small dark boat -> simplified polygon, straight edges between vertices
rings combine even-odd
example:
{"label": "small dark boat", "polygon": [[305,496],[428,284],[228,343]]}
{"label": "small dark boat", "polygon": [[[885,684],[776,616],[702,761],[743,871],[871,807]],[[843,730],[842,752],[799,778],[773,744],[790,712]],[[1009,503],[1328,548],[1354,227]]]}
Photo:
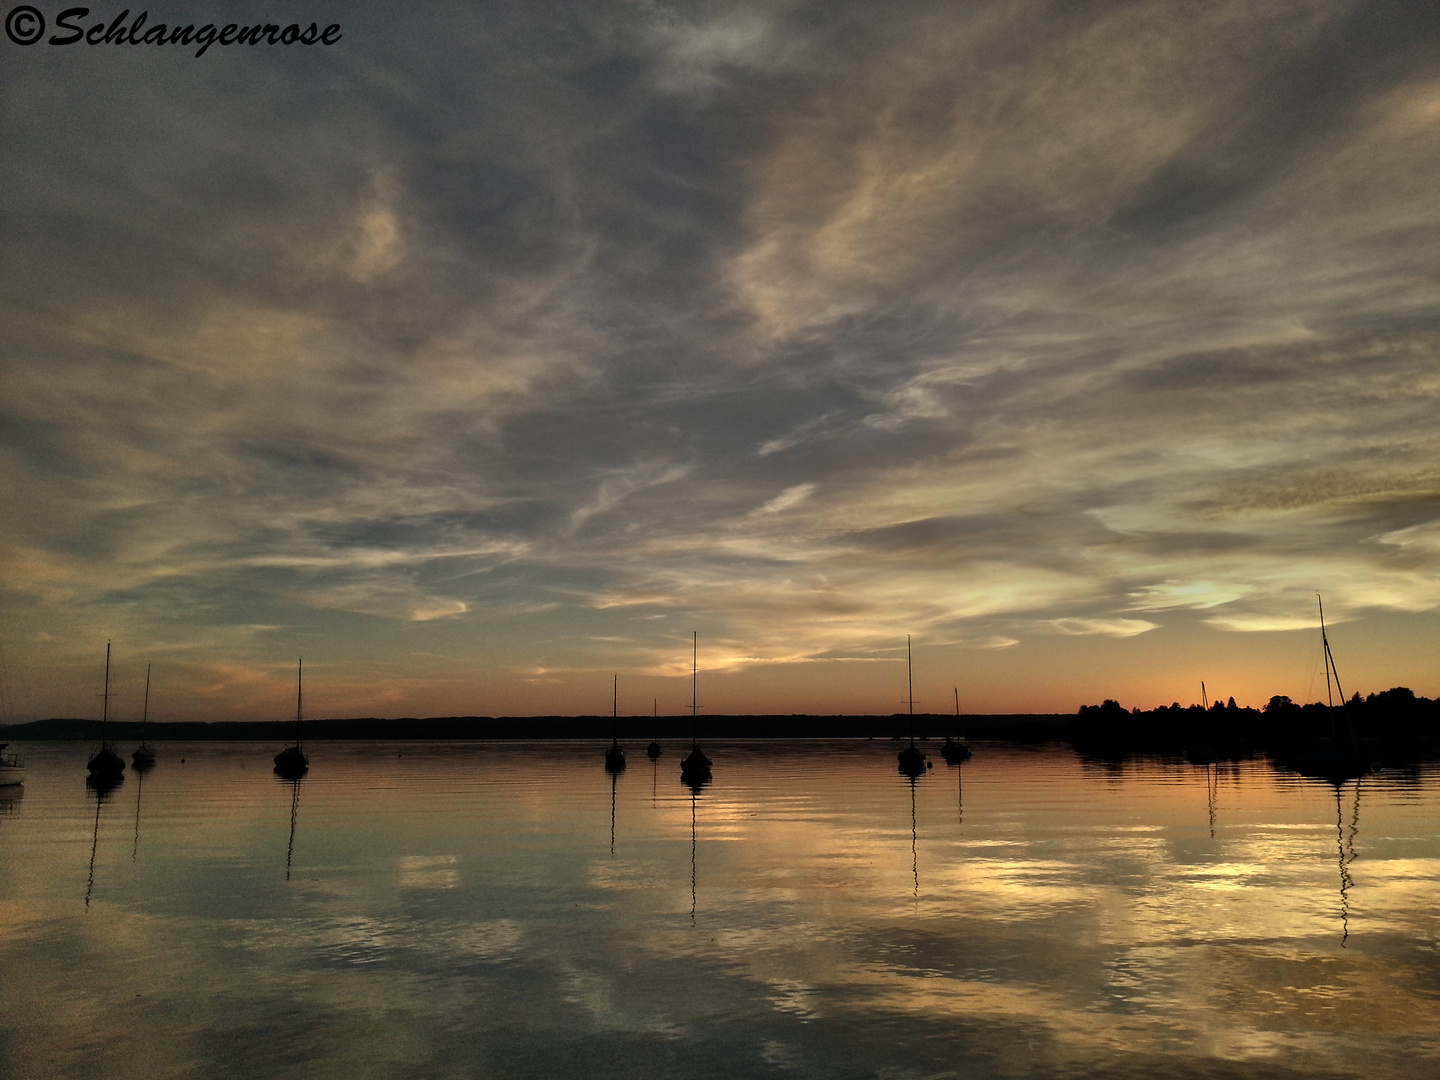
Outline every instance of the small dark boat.
{"label": "small dark boat", "polygon": [[912,743],[900,751],[897,757],[899,770],[901,774],[912,777],[917,777],[924,774],[928,766],[926,754]]}
{"label": "small dark boat", "polygon": [[928,766],[927,757],[915,744],[913,713],[913,668],[911,657],[910,638],[907,634],[907,682],[909,690],[909,710],[911,731],[909,745],[900,751],[897,757],[899,772],[912,778],[922,775]]}
{"label": "small dark boat", "polygon": [[144,701],[142,716],[141,745],[132,753],[132,763],[134,768],[138,770],[145,769],[153,766],[156,760],[156,753],[145,740],[145,734],[148,721],[148,697],[150,685],[151,665],[147,663],[147,670]]}
{"label": "small dark boat", "polygon": [[697,736],[698,694],[698,632],[692,632],[692,750],[681,762],[681,780],[696,791],[712,778],[711,770],[712,762],[698,746]]}
{"label": "small dark boat", "polygon": [[690,752],[682,761],[681,766],[682,774],[709,774],[713,763],[696,744]]}
{"label": "small dark boat", "polygon": [[626,768],[626,760],[624,750],[618,744],[618,674],[614,679],[612,686],[612,743],[605,753],[605,767],[608,772],[616,774]]}
{"label": "small dark boat", "polygon": [[[651,741],[646,750],[647,756],[653,761],[663,754],[663,749],[657,738]],[[654,720],[658,723],[658,702],[652,701],[652,711]]]}
{"label": "small dark boat", "polygon": [[303,752],[301,740],[301,727],[303,712],[303,658],[300,658],[297,668],[297,703],[295,744],[282,750],[273,759],[275,773],[287,779],[297,779],[305,775],[308,770],[308,758]]}
{"label": "small dark boat", "polygon": [[102,697],[102,748],[87,761],[87,769],[91,778],[97,781],[97,788],[111,781],[117,782],[122,777],[125,767],[123,759],[109,747],[106,736],[108,732],[108,699],[111,695],[108,688],[109,683],[111,644],[107,643],[104,690]]}
{"label": "small dark boat", "polygon": [[[956,738],[947,737],[941,751],[941,756],[948,764],[955,765],[972,758],[972,751],[969,745],[960,740],[958,730]],[[954,688],[957,729],[960,721],[960,714],[957,688]]]}
{"label": "small dark boat", "polygon": [[[1330,718],[1329,736],[1312,733],[1272,752],[1271,757],[1277,764],[1305,775],[1321,778],[1335,784],[1340,784],[1373,772],[1376,745],[1373,739],[1357,738],[1351,726],[1346,701],[1326,632],[1323,614],[1323,602],[1317,592],[1322,643],[1322,654],[1327,680],[1327,708]],[[1338,710],[1347,725],[1343,734],[1336,722],[1337,709],[1331,691],[1332,678],[1335,692],[1341,703]]]}

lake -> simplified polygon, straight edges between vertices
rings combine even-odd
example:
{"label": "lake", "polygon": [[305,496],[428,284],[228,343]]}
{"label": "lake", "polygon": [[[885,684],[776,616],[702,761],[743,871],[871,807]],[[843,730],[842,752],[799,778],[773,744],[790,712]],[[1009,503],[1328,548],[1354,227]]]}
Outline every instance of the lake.
{"label": "lake", "polygon": [[697,795],[679,782],[680,741],[652,765],[638,742],[614,783],[602,767],[604,743],[310,743],[310,774],[296,785],[273,776],[271,744],[158,743],[159,764],[100,799],[84,785],[87,745],[30,743],[25,787],[0,792],[0,1076],[30,1078],[913,1077],[1407,1077],[1440,1075],[1440,768],[1383,772],[1337,786],[1274,771],[1267,763],[1086,762],[1066,747],[977,743],[972,761],[950,768],[928,742],[934,768],[913,783],[896,770],[897,742],[706,742],[714,777]]}

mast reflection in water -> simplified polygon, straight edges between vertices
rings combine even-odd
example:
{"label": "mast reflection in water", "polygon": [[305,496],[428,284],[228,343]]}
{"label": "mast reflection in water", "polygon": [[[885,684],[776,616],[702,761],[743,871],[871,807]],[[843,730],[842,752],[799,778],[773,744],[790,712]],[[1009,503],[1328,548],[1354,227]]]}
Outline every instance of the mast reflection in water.
{"label": "mast reflection in water", "polygon": [[298,820],[299,799],[301,786],[305,778],[301,775],[289,777],[278,777],[279,782],[290,788],[290,807],[289,830],[286,852],[285,871],[285,879],[287,883],[291,878],[292,863]]}
{"label": "mast reflection in water", "polygon": [[[1440,878],[1440,770],[1380,771],[1338,786],[1246,761],[1225,764],[1211,837],[1216,772],[1176,759],[1088,765],[1065,748],[980,744],[950,785],[932,770],[900,779],[891,742],[719,743],[724,782],[667,783],[604,783],[595,739],[567,743],[325,744],[325,769],[299,782],[276,783],[267,744],[168,744],[165,762],[133,789],[146,857],[125,859],[105,827],[114,800],[75,782],[85,745],[27,744],[26,799],[0,820],[6,1070],[25,1077],[276,1076],[276,1060],[309,1076],[726,1076],[1166,1077],[1406,1080],[1436,1072],[1440,961],[1433,947]],[[165,1032],[136,1054],[133,1032]]]}

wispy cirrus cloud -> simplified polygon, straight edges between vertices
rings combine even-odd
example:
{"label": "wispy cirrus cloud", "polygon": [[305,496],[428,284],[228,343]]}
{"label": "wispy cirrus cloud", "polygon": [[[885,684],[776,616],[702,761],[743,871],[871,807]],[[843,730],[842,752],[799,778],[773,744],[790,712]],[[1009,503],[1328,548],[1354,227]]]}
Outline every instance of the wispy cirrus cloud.
{"label": "wispy cirrus cloud", "polygon": [[[262,669],[300,640],[333,642],[356,698],[403,684],[414,711],[463,712],[484,685],[488,711],[557,711],[583,672],[622,667],[681,679],[676,640],[703,625],[715,671],[818,670],[816,659],[884,657],[904,632],[972,658],[996,709],[1015,697],[1013,664],[1081,646],[1177,669],[1194,632],[1250,639],[1308,626],[1317,589],[1336,622],[1374,634],[1373,679],[1421,680],[1392,670],[1440,609],[1434,524],[1440,512],[1434,202],[1437,27],[1412,5],[1335,2],[1298,7],[1121,5],[1048,11],[1009,4],[664,8],[602,3],[571,9],[434,9],[356,13],[345,51],[323,66],[272,53],[207,55],[205,68],[108,52],[81,71],[17,50],[4,97],[7,240],[0,264],[5,401],[0,411],[8,631],[42,683],[59,679],[108,632],[177,659],[205,641],[219,664]],[[103,103],[128,101],[126,124]]]}

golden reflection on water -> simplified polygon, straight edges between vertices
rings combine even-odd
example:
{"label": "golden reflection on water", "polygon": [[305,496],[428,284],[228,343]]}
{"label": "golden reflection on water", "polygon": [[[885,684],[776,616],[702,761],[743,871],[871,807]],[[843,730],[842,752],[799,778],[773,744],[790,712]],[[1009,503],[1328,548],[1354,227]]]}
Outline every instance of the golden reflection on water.
{"label": "golden reflection on water", "polygon": [[[936,766],[913,784],[896,773],[890,743],[715,746],[715,779],[695,795],[669,765],[605,775],[598,747],[487,745],[315,745],[309,777],[289,785],[268,774],[264,746],[205,744],[167,754],[143,782],[100,803],[83,789],[83,754],[58,746],[28,748],[31,780],[0,821],[0,966],[28,977],[5,982],[4,1038],[21,1076],[364,1076],[629,1074],[662,1063],[661,1075],[969,1075],[1106,1074],[1242,1076],[1248,1062],[1314,1075],[1414,1076],[1416,1063],[1440,1063],[1439,785],[1435,774],[1333,786],[1275,774],[1265,764],[1088,766],[1063,749],[983,746],[961,767]],[[165,1044],[132,1053],[144,1030],[165,1030]]]}

